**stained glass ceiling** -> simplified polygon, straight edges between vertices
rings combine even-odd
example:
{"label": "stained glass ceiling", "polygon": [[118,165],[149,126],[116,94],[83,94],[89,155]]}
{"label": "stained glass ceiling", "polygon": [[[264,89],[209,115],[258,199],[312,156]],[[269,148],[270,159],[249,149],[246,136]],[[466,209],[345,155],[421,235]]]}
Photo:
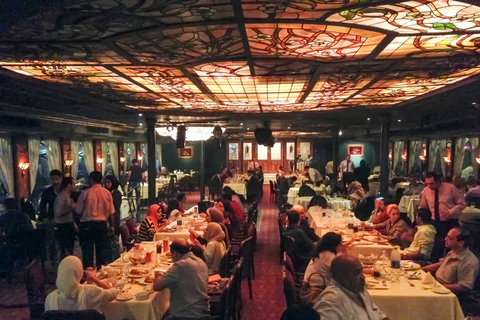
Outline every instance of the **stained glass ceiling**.
{"label": "stained glass ceiling", "polygon": [[62,6],[54,5],[23,13],[22,17],[3,25],[0,34],[0,72],[30,78],[80,94],[87,94],[102,101],[115,102],[121,108],[148,112],[237,113],[266,113],[339,110],[362,106],[389,107],[401,104],[480,76],[480,1],[428,0],[403,1],[333,0],[152,0],[65,0]]}

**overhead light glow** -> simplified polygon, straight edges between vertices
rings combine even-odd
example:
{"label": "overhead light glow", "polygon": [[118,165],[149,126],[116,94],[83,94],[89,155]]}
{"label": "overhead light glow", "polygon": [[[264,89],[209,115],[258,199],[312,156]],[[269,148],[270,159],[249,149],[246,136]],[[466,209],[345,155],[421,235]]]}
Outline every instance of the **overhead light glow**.
{"label": "overhead light glow", "polygon": [[343,133],[341,129],[338,133],[338,134],[340,137]]}
{"label": "overhead light glow", "polygon": [[[203,141],[207,140],[213,136],[214,127],[186,127],[185,140],[188,141]],[[177,127],[170,130],[166,127],[161,127],[156,129],[157,133],[162,136],[166,136],[170,137],[176,141],[177,135]]]}

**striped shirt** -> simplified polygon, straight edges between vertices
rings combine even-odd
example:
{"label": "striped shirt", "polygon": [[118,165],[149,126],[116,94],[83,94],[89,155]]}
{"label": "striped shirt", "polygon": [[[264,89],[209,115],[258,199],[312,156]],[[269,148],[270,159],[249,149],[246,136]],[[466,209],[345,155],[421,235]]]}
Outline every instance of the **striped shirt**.
{"label": "striped shirt", "polygon": [[138,238],[139,241],[153,241],[156,230],[156,226],[154,222],[151,218],[147,216],[142,222],[139,229]]}

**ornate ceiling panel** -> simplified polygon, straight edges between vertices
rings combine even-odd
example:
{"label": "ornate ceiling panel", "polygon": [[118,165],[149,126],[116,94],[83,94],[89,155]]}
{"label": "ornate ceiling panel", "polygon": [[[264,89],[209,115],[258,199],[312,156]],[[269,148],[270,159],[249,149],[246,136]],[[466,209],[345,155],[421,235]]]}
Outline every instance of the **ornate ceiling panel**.
{"label": "ornate ceiling panel", "polygon": [[366,0],[130,0],[64,0],[48,6],[38,3],[14,21],[0,24],[0,72],[5,69],[79,92],[118,102],[131,110],[191,112],[271,113],[333,110],[359,106],[389,107],[480,74],[480,6],[453,0],[370,1]]}
{"label": "ornate ceiling panel", "polygon": [[254,56],[292,57],[302,59],[308,59],[324,61],[359,59],[365,58],[381,41],[386,35],[376,32],[345,27],[323,25],[303,24],[247,24],[246,27],[250,49]]}
{"label": "ornate ceiling panel", "polygon": [[127,37],[120,38],[116,43],[125,50],[141,63],[164,64],[183,64],[203,60],[208,58],[219,59],[228,57],[233,58],[241,55],[244,51],[241,37],[237,26],[233,24],[231,25],[214,25],[166,29],[159,31],[158,30],[133,34]]}
{"label": "ornate ceiling panel", "polygon": [[408,1],[395,4],[383,4],[369,7],[350,9],[345,10],[333,15],[326,20],[330,22],[344,22],[371,27],[379,28],[400,33],[419,33],[461,31],[476,31],[480,30],[480,7],[452,0],[439,0],[435,1]]}
{"label": "ornate ceiling panel", "polygon": [[479,45],[480,33],[476,34],[455,34],[451,35],[423,36],[400,36],[395,38],[378,56],[379,59],[394,59],[407,57],[412,58],[426,58],[448,56],[452,56],[458,54],[474,54],[479,52]]}

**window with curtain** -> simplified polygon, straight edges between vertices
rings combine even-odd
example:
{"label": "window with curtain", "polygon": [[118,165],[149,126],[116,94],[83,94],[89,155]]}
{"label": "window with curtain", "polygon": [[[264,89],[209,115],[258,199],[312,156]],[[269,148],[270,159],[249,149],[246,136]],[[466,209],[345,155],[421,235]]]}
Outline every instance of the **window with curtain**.
{"label": "window with curtain", "polygon": [[102,143],[102,148],[103,158],[105,159],[104,172],[104,176],[111,175],[115,175],[114,172],[113,167],[111,154],[108,142],[104,143]]}
{"label": "window with curtain", "polygon": [[34,183],[35,184],[32,193],[32,203],[34,207],[37,212],[39,211],[40,202],[43,191],[51,184],[50,175],[50,170],[47,157],[47,150],[43,139],[40,143],[37,174]]}
{"label": "window with curtain", "polygon": [[472,146],[472,141],[468,138],[467,137],[463,150],[463,159],[461,169],[461,177],[466,179],[470,176],[474,176],[474,167],[472,161],[472,152],[474,148],[473,144]]}
{"label": "window with curtain", "polygon": [[79,146],[78,156],[78,160],[77,181],[82,185],[86,185],[88,181],[89,172],[88,171],[85,164],[85,161],[83,149],[83,145],[81,142]]}

